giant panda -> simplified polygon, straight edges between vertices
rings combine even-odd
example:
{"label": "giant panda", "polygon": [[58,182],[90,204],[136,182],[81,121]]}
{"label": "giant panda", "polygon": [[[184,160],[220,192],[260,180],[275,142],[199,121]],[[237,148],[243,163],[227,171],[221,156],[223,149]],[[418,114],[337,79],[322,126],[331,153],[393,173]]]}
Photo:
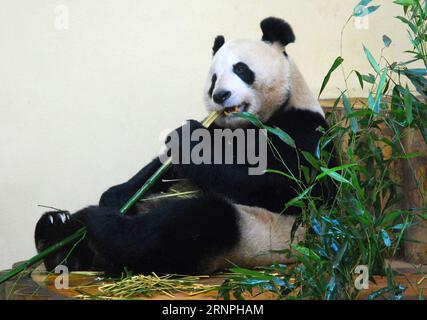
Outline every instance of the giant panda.
{"label": "giant panda", "polygon": [[[292,180],[282,175],[271,173],[248,175],[248,164],[174,164],[162,181],[157,183],[150,191],[152,195],[169,190],[184,178],[201,191],[192,197],[157,201],[153,204],[137,205],[126,215],[119,214],[119,209],[161,165],[159,156],[125,183],[112,187],[102,194],[98,206],[90,206],[71,215],[66,212],[47,212],[38,221],[35,231],[36,249],[40,251],[64,238],[83,226],[87,226],[87,235],[75,245],[70,245],[44,259],[47,269],[52,269],[59,264],[66,264],[70,270],[101,270],[112,274],[121,272],[125,267],[136,273],[163,273],[186,274],[208,273],[235,265],[251,267],[277,263],[286,263],[293,258],[279,252],[289,247],[291,240],[291,229],[299,213],[298,208],[291,207],[284,210],[284,204],[298,195],[298,188]],[[322,134],[318,127],[328,128],[324,113],[319,103],[308,87],[296,65],[286,52],[286,46],[296,40],[293,31],[289,24],[278,18],[270,17],[261,22],[262,40],[239,39],[226,42],[223,36],[216,37],[213,47],[213,57],[204,92],[204,102],[208,112],[219,111],[223,112],[209,129],[205,129],[200,122],[192,120],[187,123],[191,130],[206,130],[210,135],[216,129],[226,128],[247,130],[255,126],[244,119],[232,115],[234,111],[252,113],[268,126],[280,128],[292,137],[298,149],[314,154]],[[272,135],[270,139],[291,173],[298,174],[298,160],[308,166],[303,157],[298,157],[294,148]],[[269,147],[267,155],[267,169],[283,170],[283,165]],[[314,191],[324,202],[333,193],[333,189],[319,184]],[[303,238],[305,230],[300,227],[295,234],[295,242]]]}

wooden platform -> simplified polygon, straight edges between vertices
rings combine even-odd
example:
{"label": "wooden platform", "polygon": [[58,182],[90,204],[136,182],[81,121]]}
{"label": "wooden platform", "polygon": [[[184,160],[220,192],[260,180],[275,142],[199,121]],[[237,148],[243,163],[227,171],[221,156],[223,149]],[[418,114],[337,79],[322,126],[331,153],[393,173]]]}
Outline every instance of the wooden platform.
{"label": "wooden platform", "polygon": [[[89,298],[100,294],[98,288],[106,283],[104,280],[95,274],[89,274],[71,273],[69,280],[69,289],[55,289],[55,283],[56,275],[47,275],[40,267],[33,272],[18,280],[17,279],[11,280],[0,286],[0,299],[25,300],[53,300],[76,299]],[[427,266],[417,267],[401,261],[394,261],[392,264],[394,270],[402,274],[396,277],[396,282],[407,288],[403,295],[403,299],[410,300],[427,299]],[[150,300],[213,300],[217,298],[217,291],[211,292],[195,295],[183,293],[176,293],[173,297],[163,294],[156,294],[150,297],[141,296],[137,299]],[[360,299],[366,299],[370,293],[385,287],[387,284],[387,278],[374,275],[375,283],[370,283],[369,289],[361,291]],[[245,296],[246,299],[253,300],[266,300],[277,299],[272,293],[264,293],[251,296]],[[201,283],[208,284],[221,284],[224,278],[214,276],[201,280]]]}

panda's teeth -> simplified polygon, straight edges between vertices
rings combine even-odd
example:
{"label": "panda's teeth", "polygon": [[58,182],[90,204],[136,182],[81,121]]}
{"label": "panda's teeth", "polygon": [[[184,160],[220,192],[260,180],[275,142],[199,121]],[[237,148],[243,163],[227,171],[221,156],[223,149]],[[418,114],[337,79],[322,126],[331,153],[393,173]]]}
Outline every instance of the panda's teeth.
{"label": "panda's teeth", "polygon": [[234,113],[238,112],[242,112],[246,111],[248,105],[247,103],[243,103],[239,105],[237,105],[230,107],[225,108],[223,112],[225,116],[229,116],[233,114]]}

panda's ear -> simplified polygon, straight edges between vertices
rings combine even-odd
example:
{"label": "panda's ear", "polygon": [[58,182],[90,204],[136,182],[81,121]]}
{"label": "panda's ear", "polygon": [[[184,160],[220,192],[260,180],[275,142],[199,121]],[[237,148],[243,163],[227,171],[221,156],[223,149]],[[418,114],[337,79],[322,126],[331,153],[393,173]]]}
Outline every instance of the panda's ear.
{"label": "panda's ear", "polygon": [[225,42],[225,40],[223,36],[221,35],[219,35],[215,38],[214,43],[212,50],[213,50],[213,55],[215,55],[218,50],[222,47]]}
{"label": "panda's ear", "polygon": [[295,36],[293,31],[290,25],[283,20],[278,18],[273,17],[269,17],[261,21],[260,26],[263,33],[262,40],[268,42],[273,43],[278,42],[284,47],[290,43],[295,42]]}

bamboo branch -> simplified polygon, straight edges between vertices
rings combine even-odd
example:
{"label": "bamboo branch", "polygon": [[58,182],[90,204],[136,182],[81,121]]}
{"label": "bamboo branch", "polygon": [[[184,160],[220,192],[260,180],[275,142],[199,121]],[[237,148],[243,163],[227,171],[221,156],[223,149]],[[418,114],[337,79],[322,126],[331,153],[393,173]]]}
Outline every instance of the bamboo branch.
{"label": "bamboo branch", "polygon": [[[0,276],[0,284],[8,280],[35,264],[43,260],[44,258],[57,251],[61,248],[69,244],[74,242],[80,238],[85,236],[86,231],[86,227],[82,227],[73,234],[67,237],[61,241],[47,248],[23,263]],[[144,184],[122,207],[120,210],[120,214],[125,214],[153,185],[159,180],[170,167],[172,163],[171,157],[161,165],[161,166]],[[214,111],[205,118],[202,123],[205,127],[209,127],[221,113],[217,111]]]}

